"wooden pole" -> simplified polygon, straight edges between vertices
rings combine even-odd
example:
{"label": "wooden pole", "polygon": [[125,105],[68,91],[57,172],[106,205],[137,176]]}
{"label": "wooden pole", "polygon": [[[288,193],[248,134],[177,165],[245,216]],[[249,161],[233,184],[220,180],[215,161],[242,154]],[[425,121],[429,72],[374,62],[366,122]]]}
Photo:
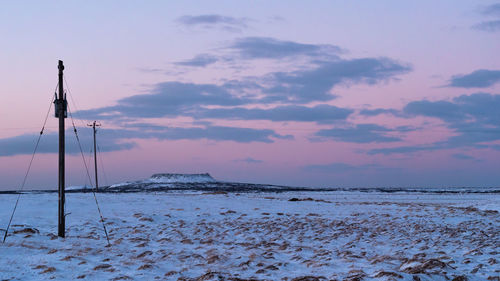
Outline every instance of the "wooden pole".
{"label": "wooden pole", "polygon": [[97,192],[98,190],[98,181],[97,162],[97,157],[96,134],[96,127],[102,126],[100,125],[102,124],[98,124],[97,121],[93,121],[93,123],[92,124],[88,124],[88,126],[93,128],[93,132],[94,148],[94,157],[95,183],[95,188]]}
{"label": "wooden pole", "polygon": [[58,236],[64,238],[65,236],[65,216],[64,212],[65,196],[65,124],[66,104],[66,100],[64,95],[63,78],[63,72],[64,68],[63,61],[59,60],[58,65],[59,75],[58,73],[59,83],[59,96],[57,100],[56,107],[56,115],[59,119],[59,160],[58,193],[59,197],[58,216]]}
{"label": "wooden pole", "polygon": [[99,188],[98,181],[97,165],[97,161],[96,144],[96,121],[94,121],[93,124],[93,130],[94,146],[94,150],[95,174],[95,188],[97,192],[98,190],[98,186]]}

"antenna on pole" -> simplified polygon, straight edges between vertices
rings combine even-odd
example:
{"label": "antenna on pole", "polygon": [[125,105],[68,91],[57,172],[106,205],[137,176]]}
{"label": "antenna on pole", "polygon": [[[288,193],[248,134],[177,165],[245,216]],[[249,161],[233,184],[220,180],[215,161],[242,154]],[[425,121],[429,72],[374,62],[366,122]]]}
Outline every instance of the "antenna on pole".
{"label": "antenna on pole", "polygon": [[94,158],[95,176],[95,188],[97,192],[98,190],[98,182],[97,163],[97,159],[96,140],[96,127],[97,127],[101,126],[100,122],[98,125],[97,121],[93,121],[93,123],[92,124],[88,124],[88,126],[93,128],[93,132],[94,148]]}
{"label": "antenna on pole", "polygon": [[59,160],[58,167],[59,165],[58,182],[58,194],[59,198],[58,215],[58,236],[64,238],[65,236],[65,216],[64,212],[65,196],[65,120],[63,119],[67,118],[67,103],[65,93],[64,95],[63,72],[64,68],[63,61],[59,60],[58,65],[58,79],[58,89],[59,95],[54,102],[55,106],[55,117],[59,119]]}

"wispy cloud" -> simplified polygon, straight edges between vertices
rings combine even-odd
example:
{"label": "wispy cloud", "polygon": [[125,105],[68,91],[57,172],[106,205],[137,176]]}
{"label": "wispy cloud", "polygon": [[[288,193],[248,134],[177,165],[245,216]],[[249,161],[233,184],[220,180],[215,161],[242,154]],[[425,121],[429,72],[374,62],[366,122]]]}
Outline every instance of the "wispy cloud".
{"label": "wispy cloud", "polygon": [[[201,119],[261,120],[278,121],[293,121],[306,122],[329,123],[339,120],[344,120],[354,111],[350,109],[337,107],[332,105],[322,104],[315,106],[289,105],[277,106],[269,108],[251,108],[239,107],[243,105],[258,104],[262,103],[262,99],[246,97],[242,98],[233,94],[234,90],[240,94],[248,85],[244,84],[238,85],[231,83],[219,86],[212,84],[200,84],[173,82],[166,82],[155,85],[149,94],[136,95],[118,100],[116,105],[94,109],[78,111],[73,115],[81,119],[88,119],[115,120],[135,118],[155,118],[185,116]],[[224,108],[207,108],[214,105]]]}
{"label": "wispy cloud", "polygon": [[488,17],[495,18],[490,20],[486,20],[472,26],[473,29],[489,32],[496,32],[500,31],[500,3],[496,3],[485,7],[480,11],[481,15]]}
{"label": "wispy cloud", "polygon": [[336,58],[338,54],[342,51],[340,47],[332,45],[326,45],[306,44],[289,41],[279,40],[274,38],[264,37],[244,37],[236,40],[229,48],[238,52],[238,53],[242,58],[251,59],[280,59],[288,57],[296,57],[302,55],[317,57],[323,57]]}
{"label": "wispy cloud", "polygon": [[463,160],[478,160],[474,157],[466,154],[460,153],[455,153],[457,154],[453,154],[452,157],[456,159]]}
{"label": "wispy cloud", "polygon": [[144,67],[137,68],[138,71],[146,73],[160,73],[165,71],[164,69],[156,68],[149,68],[145,67]]}
{"label": "wispy cloud", "polygon": [[135,118],[151,118],[172,117],[189,115],[200,105],[238,106],[252,102],[248,99],[236,97],[225,87],[212,84],[203,84],[172,82],[163,82],[155,85],[148,94],[135,95],[124,98],[117,101],[117,105],[87,110],[83,110],[75,113],[75,116],[82,119],[108,119]]}
{"label": "wispy cloud", "polygon": [[206,14],[204,15],[195,15],[197,16],[190,15],[186,15],[178,18],[176,21],[186,26],[195,27],[212,28],[216,28],[232,32],[239,32],[243,29],[248,28],[247,24],[250,20],[246,18],[237,18],[233,17],[214,14]]}
{"label": "wispy cloud", "polygon": [[500,3],[495,3],[497,4],[494,4],[484,7],[481,11],[482,14],[488,16],[493,16],[500,17]]}
{"label": "wispy cloud", "polygon": [[[293,139],[293,137],[289,135],[281,135],[272,130],[266,129],[258,129],[237,127],[217,126],[207,126],[205,127],[196,127],[186,128],[182,127],[170,128],[166,128],[161,131],[157,131],[147,134],[149,138],[153,137],[162,140],[179,140],[184,139],[195,140],[204,139],[218,141],[231,141],[243,143],[258,142],[271,143],[275,141],[272,139]],[[142,133],[139,130],[138,133]]]}
{"label": "wispy cloud", "polygon": [[473,26],[474,29],[490,32],[495,32],[500,31],[500,20],[494,20],[490,21],[484,21]]}
{"label": "wispy cloud", "polygon": [[334,99],[335,95],[330,92],[332,88],[338,85],[361,84],[367,84],[371,85],[394,78],[395,76],[407,73],[412,70],[411,66],[396,61],[388,58],[363,58],[359,59],[339,60],[323,62],[311,69],[288,72],[278,72],[269,74],[268,81],[270,85],[264,92],[266,95],[266,101],[271,102],[282,102],[305,103],[315,101],[326,101]]}
{"label": "wispy cloud", "polygon": [[333,139],[338,141],[356,143],[370,143],[395,142],[402,141],[401,138],[388,135],[388,133],[394,132],[398,129],[391,129],[375,124],[357,124],[351,127],[341,128],[324,129],[319,131],[314,135],[323,139]]}
{"label": "wispy cloud", "polygon": [[195,117],[202,118],[228,119],[237,120],[258,120],[281,121],[315,122],[322,124],[334,122],[338,120],[344,120],[354,111],[349,109],[336,107],[331,105],[318,105],[313,107],[309,107],[296,105],[290,105],[286,106],[278,106],[266,109],[254,108],[249,109],[240,107],[217,109],[206,109],[202,110]]}
{"label": "wispy cloud", "polygon": [[[228,81],[222,84],[204,84],[173,82],[165,82],[154,85],[148,93],[132,96],[118,100],[116,105],[77,112],[76,117],[93,119],[152,118],[188,116],[200,119],[205,118],[249,120],[294,121],[325,123],[346,118],[353,110],[325,104],[311,107],[304,105],[313,102],[329,102],[337,97],[332,92],[333,88],[339,85],[364,84],[375,84],[393,79],[397,76],[411,71],[411,66],[388,58],[371,58],[349,59],[336,58],[331,60],[314,60],[304,69],[268,73],[261,76]],[[274,39],[252,38],[238,41],[233,45],[241,47],[240,51],[253,58],[269,57],[274,58],[280,55],[280,46],[283,47],[283,54],[291,57],[305,53],[310,59],[319,57],[321,52],[329,53],[334,46],[329,46],[326,52],[323,45],[312,45]],[[215,55],[203,54],[177,64],[193,66],[205,66],[219,59]],[[260,47],[267,45],[272,46],[268,54]],[[269,108],[269,104],[282,104],[282,105]],[[249,47],[256,43],[258,48]],[[247,106],[252,105],[252,110]],[[210,106],[223,107],[214,108]]]}
{"label": "wispy cloud", "polygon": [[379,108],[377,109],[364,109],[359,112],[360,115],[369,116],[375,116],[383,114],[399,115],[400,113],[401,112],[395,109],[385,109]]}
{"label": "wispy cloud", "polygon": [[[35,145],[38,135],[32,135],[27,134],[23,135],[0,139],[0,156],[7,156],[31,154]],[[106,132],[106,137],[99,140],[99,146],[101,151],[105,152],[127,150],[136,147],[136,143],[114,135],[108,136]],[[58,133],[45,133],[41,139],[37,151],[39,153],[58,153]],[[66,152],[70,154],[75,154],[80,153],[79,147],[72,129],[66,131]],[[86,147],[92,143],[92,137],[88,128],[79,128],[79,137],[82,144]]]}
{"label": "wispy cloud", "polygon": [[[137,147],[135,140],[140,139],[175,140],[195,140],[228,141],[243,143],[259,142],[266,143],[272,143],[277,139],[293,139],[292,135],[280,135],[273,130],[265,129],[257,129],[240,127],[214,126],[208,125],[200,127],[168,127],[157,125],[144,123],[127,125],[125,129],[114,129],[110,128],[99,131],[99,146],[101,151],[105,152],[127,150]],[[13,137],[0,139],[0,157],[5,156],[9,156],[31,154],[36,140],[38,136],[34,135],[21,135]],[[58,153],[58,136],[56,132],[43,135],[39,146],[37,152],[42,153]],[[79,147],[77,143],[72,130],[67,130],[66,152],[72,154],[80,153]],[[92,142],[92,138],[91,133],[83,134],[89,128],[79,128],[79,135],[84,147],[89,147]]]}
{"label": "wispy cloud", "polygon": [[242,159],[236,159],[232,161],[235,162],[241,162],[249,164],[256,164],[263,163],[263,161],[261,160],[259,160],[249,157]]}
{"label": "wispy cloud", "polygon": [[469,95],[463,95],[455,98],[450,101],[430,101],[424,100],[411,102],[404,107],[403,113],[410,117],[413,116],[419,116],[432,117],[440,119],[446,123],[447,128],[456,133],[446,140],[424,145],[408,146],[376,149],[370,150],[368,154],[378,154],[409,153],[423,151],[431,151],[462,147],[483,148],[498,148],[493,144],[487,144],[489,143],[500,140],[500,114],[498,110],[500,106],[500,95],[496,95],[485,93],[478,93]]}
{"label": "wispy cloud", "polygon": [[[75,112],[75,116],[81,119],[94,119],[109,120],[119,125],[126,123],[137,127],[129,127],[115,135],[134,135],[124,139],[133,139],[139,130],[145,136],[137,138],[174,139],[192,139],[231,140],[241,142],[255,141],[269,143],[277,139],[293,139],[292,135],[281,135],[272,130],[216,126],[211,123],[201,124],[200,121],[209,121],[215,123],[219,120],[264,120],[274,122],[313,122],[319,124],[338,124],[339,120],[345,124],[348,117],[352,115],[355,110],[335,106],[329,103],[337,97],[332,92],[337,85],[374,84],[388,81],[413,70],[410,65],[388,58],[370,58],[344,59],[339,56],[342,52],[341,48],[333,45],[307,44],[262,37],[239,38],[231,44],[229,50],[234,51],[232,59],[275,59],[300,57],[305,58],[306,65],[290,70],[272,72],[256,77],[247,77],[218,84],[200,84],[169,81],[155,84],[145,93],[122,98],[115,105]],[[402,140],[392,135],[394,132],[403,133],[402,129],[390,129],[373,124],[361,124],[345,127],[320,130],[315,134],[316,138],[337,140],[358,143],[385,142],[394,142]],[[148,125],[148,119],[187,117],[193,118],[192,127],[186,128],[165,128]],[[188,66],[206,66],[218,60],[221,56],[205,53],[175,64]],[[210,16],[183,18],[186,24],[234,22],[230,19]],[[365,115],[376,113],[366,111]],[[385,111],[395,113],[389,109]]]}
{"label": "wispy cloud", "polygon": [[482,69],[471,72],[473,73],[462,75],[457,75],[452,77],[448,86],[452,87],[469,88],[485,88],[490,87],[499,82],[500,82],[500,70],[493,70]]}
{"label": "wispy cloud", "polygon": [[212,64],[218,61],[219,60],[216,56],[208,54],[199,54],[191,59],[177,62],[175,64],[177,65],[195,67],[204,67],[208,65]]}
{"label": "wispy cloud", "polygon": [[323,164],[309,165],[302,167],[303,170],[309,172],[331,173],[335,173],[356,172],[365,171],[371,169],[378,169],[383,168],[379,165],[374,164],[354,165],[338,162],[333,163]]}

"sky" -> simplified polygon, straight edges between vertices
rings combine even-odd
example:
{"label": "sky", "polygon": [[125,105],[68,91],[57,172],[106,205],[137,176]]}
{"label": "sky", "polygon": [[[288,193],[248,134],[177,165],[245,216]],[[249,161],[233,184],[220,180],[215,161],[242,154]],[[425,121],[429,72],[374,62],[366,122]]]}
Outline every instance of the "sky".
{"label": "sky", "polygon": [[499,186],[500,179],[500,1],[445,0],[399,1],[126,1],[12,1],[3,3],[0,12],[0,189],[18,189],[21,185],[47,112],[48,118],[26,184],[27,188],[57,188],[57,121],[51,107],[57,82],[57,60],[65,61],[65,88],[72,118],[66,119],[67,165],[67,185],[83,185],[89,182],[73,129],[74,122],[87,163],[92,145],[92,129],[86,125],[95,120],[102,125],[98,130],[100,183],[107,184],[147,178],[154,173],[209,173],[218,180],[317,187],[430,186]]}

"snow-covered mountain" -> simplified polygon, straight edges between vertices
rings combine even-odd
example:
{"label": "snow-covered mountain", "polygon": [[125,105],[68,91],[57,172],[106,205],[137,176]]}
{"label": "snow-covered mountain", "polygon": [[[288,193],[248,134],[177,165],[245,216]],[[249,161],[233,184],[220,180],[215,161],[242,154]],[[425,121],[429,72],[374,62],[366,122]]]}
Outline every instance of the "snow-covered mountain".
{"label": "snow-covered mountain", "polygon": [[108,188],[115,188],[133,185],[139,185],[162,184],[185,183],[212,183],[217,181],[208,173],[196,174],[190,174],[168,173],[159,173],[157,174],[153,174],[150,178],[142,180],[137,181],[120,183],[112,185]]}
{"label": "snow-covered mountain", "polygon": [[197,174],[187,174],[167,173],[156,174],[152,175],[149,179],[145,180],[146,182],[157,183],[198,183],[217,182],[209,173]]}
{"label": "snow-covered mountain", "polygon": [[219,181],[213,178],[209,173],[191,174],[167,173],[161,173],[157,174],[153,174],[150,178],[142,180],[115,184],[108,187],[104,187],[99,191],[108,192],[125,192],[158,191],[181,190],[221,191],[237,191],[241,192],[246,191],[260,191],[264,190],[268,191],[272,189],[283,190],[288,187],[270,185],[243,183],[239,183]]}
{"label": "snow-covered mountain", "polygon": [[153,174],[150,178],[137,181],[125,182],[111,185],[105,189],[112,190],[144,189],[170,188],[175,187],[179,185],[190,185],[201,184],[201,185],[218,182],[208,173],[190,174],[170,173],[160,173],[156,174]]}

